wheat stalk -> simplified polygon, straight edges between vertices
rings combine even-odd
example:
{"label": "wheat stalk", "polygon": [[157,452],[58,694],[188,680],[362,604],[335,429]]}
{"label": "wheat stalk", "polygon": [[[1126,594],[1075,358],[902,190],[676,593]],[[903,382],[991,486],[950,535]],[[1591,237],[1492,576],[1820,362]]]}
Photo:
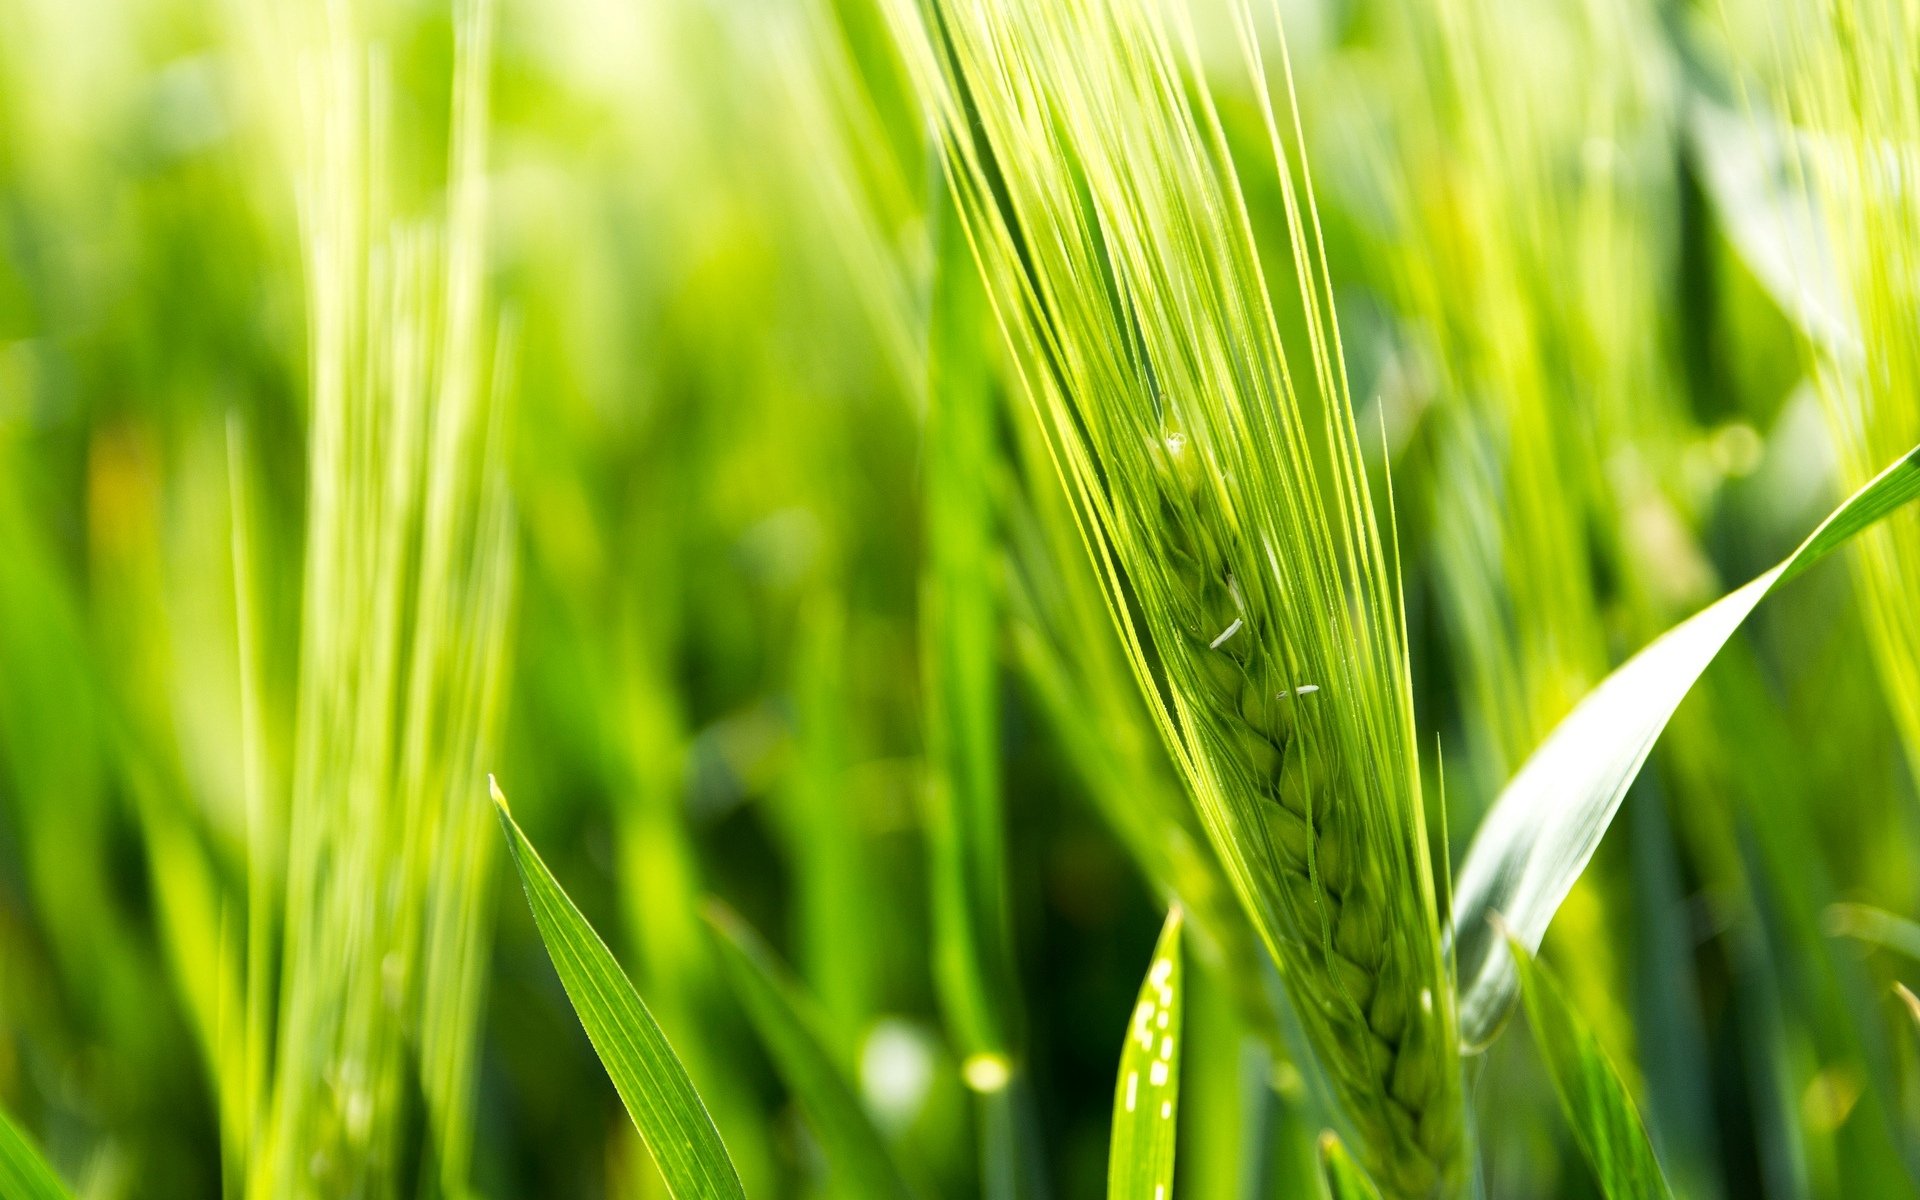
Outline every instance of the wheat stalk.
{"label": "wheat stalk", "polygon": [[[1286,211],[1294,294],[1269,293],[1227,142],[1196,66],[1191,31],[1130,0],[943,4],[924,22],[900,0],[892,13],[945,143],[952,184],[991,295],[1134,665],[1210,839],[1292,992],[1303,1023],[1370,1167],[1399,1196],[1424,1196],[1456,1182],[1461,1158],[1461,1097],[1418,781],[1398,592],[1374,522],[1291,104],[1270,97],[1252,14],[1237,13],[1246,69],[1258,87]],[[1282,344],[1279,305],[1305,332],[1304,347]]]}

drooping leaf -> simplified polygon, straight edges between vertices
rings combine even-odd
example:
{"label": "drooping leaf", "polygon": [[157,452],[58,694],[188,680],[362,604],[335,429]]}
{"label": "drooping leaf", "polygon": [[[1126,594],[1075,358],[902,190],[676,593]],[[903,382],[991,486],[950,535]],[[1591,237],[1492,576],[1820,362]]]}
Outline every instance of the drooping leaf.
{"label": "drooping leaf", "polygon": [[1320,1136],[1319,1149],[1322,1178],[1330,1200],[1381,1200],[1380,1192],[1361,1166],[1353,1159],[1338,1136],[1329,1130]]}
{"label": "drooping leaf", "polygon": [[1766,595],[1920,493],[1920,448],[1916,448],[1867,484],[1834,511],[1800,547],[1778,565],[1662,635],[1610,675],[1565,718],[1507,786],[1477,832],[1461,870],[1455,895],[1453,947],[1461,991],[1461,1038],[1469,1048],[1487,1044],[1512,1006],[1516,984],[1512,958],[1488,920],[1497,913],[1528,952],[1537,950],[1552,917],[1593,854],[1631,784],[1683,698],[1739,626]]}
{"label": "drooping leaf", "polygon": [[12,1122],[4,1112],[0,1112],[0,1195],[10,1200],[72,1200],[72,1195],[55,1174],[31,1142]]}
{"label": "drooping leaf", "polygon": [[828,1050],[813,1001],[784,972],[760,938],[731,911],[714,904],[706,911],[727,977],[787,1085],[799,1103],[826,1157],[833,1193],[875,1198],[915,1196],[886,1140],[873,1123],[844,1072]]}
{"label": "drooping leaf", "polygon": [[1536,962],[1526,948],[1515,942],[1511,945],[1528,1019],[1573,1133],[1607,1200],[1670,1200],[1672,1196],[1639,1114],[1621,1078],[1594,1035],[1544,966]]}
{"label": "drooping leaf", "polygon": [[1116,1087],[1109,1161],[1108,1200],[1165,1200],[1172,1192],[1176,1144],[1182,1011],[1181,910],[1176,906],[1169,913],[1133,1011],[1123,1047]]}
{"label": "drooping leaf", "polygon": [[565,989],[599,1057],[676,1200],[744,1200],[745,1192],[715,1125],[686,1070],[612,954],[565,893],[512,816],[503,793],[490,779],[492,795],[538,928]]}

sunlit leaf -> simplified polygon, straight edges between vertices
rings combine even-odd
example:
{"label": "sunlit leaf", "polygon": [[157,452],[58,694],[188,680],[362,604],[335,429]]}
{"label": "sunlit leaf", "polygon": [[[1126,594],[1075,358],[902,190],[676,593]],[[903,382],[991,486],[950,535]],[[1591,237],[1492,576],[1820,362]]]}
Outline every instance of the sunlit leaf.
{"label": "sunlit leaf", "polygon": [[1166,1200],[1172,1191],[1176,1144],[1182,1013],[1181,909],[1170,910],[1129,1023],[1116,1084],[1108,1180],[1108,1200]]}
{"label": "sunlit leaf", "polygon": [[913,1196],[915,1192],[904,1177],[886,1141],[872,1121],[841,1068],[827,1050],[813,1003],[785,973],[759,937],[729,910],[716,905],[708,908],[707,919],[717,934],[720,957],[733,988],[786,1083],[801,1106],[825,1156],[834,1193],[876,1198]]}
{"label": "sunlit leaf", "polygon": [[1593,1169],[1603,1194],[1610,1200],[1670,1200],[1672,1195],[1656,1158],[1641,1118],[1619,1075],[1590,1030],[1550,974],[1525,948],[1514,942],[1512,949],[1529,1022],[1575,1138]]}
{"label": "sunlit leaf", "polygon": [[490,780],[492,795],[537,926],[564,987],[596,1051],[654,1159],[669,1190],[679,1200],[744,1200],[745,1193],[714,1123],[681,1062],[609,950],[564,892],[513,818],[503,794]]}
{"label": "sunlit leaf", "polygon": [[1508,785],[1477,832],[1460,873],[1454,902],[1454,949],[1461,990],[1461,1037],[1470,1048],[1487,1044],[1512,1006],[1516,984],[1511,956],[1488,920],[1497,913],[1529,952],[1536,950],[1555,912],[1591,858],[1628,789],[1683,698],[1739,626],[1766,595],[1920,493],[1920,448],[1916,448],[1849,498],[1786,560],[1661,636],[1609,676],[1566,717]]}

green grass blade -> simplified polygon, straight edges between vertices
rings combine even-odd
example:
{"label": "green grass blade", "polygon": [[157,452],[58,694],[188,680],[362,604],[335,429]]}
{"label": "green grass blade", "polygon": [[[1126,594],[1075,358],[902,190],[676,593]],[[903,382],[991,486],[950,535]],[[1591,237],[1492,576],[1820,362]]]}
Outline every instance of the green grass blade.
{"label": "green grass blade", "polygon": [[761,939],[730,910],[711,904],[706,915],[727,977],[785,1082],[798,1100],[824,1153],[836,1192],[874,1198],[915,1196],[882,1133],[876,1128],[842,1069],[829,1052],[811,999],[783,971]]}
{"label": "green grass blade", "polygon": [[34,1146],[4,1113],[0,1111],[0,1195],[10,1200],[72,1200],[72,1195],[61,1182]]}
{"label": "green grass blade", "polygon": [[1322,1134],[1319,1145],[1322,1177],[1330,1200],[1380,1200],[1381,1194],[1364,1170],[1352,1157],[1336,1134],[1329,1131]]}
{"label": "green grass blade", "polygon": [[744,1190],[714,1123],[682,1064],[611,953],[553,877],[512,816],[501,790],[490,781],[493,797],[534,918],[558,974],[586,1032],[673,1195],[680,1200],[744,1199]]}
{"label": "green grass blade", "polygon": [[1523,948],[1536,951],[1555,912],[1591,858],[1628,789],[1683,698],[1749,614],[1777,585],[1794,577],[1871,525],[1920,495],[1920,448],[1916,448],[1850,497],[1786,560],[1661,636],[1603,681],[1555,730],[1508,785],[1478,831],[1461,870],[1454,903],[1455,955],[1461,990],[1461,1038],[1468,1047],[1490,1042],[1514,1002],[1516,982],[1512,959],[1489,919],[1501,916]]}
{"label": "green grass blade", "polygon": [[1527,1015],[1541,1055],[1549,1070],[1566,1116],[1607,1200],[1670,1200],[1672,1194],[1656,1158],[1641,1118],[1620,1076],[1591,1031],[1549,973],[1517,940],[1511,944]]}
{"label": "green grass blade", "polygon": [[1133,1011],[1121,1057],[1115,1095],[1108,1175],[1108,1200],[1165,1200],[1172,1192],[1175,1161],[1183,1000],[1181,947],[1182,911],[1176,907],[1169,912]]}
{"label": "green grass blade", "polygon": [[994,458],[994,398],[988,369],[986,301],[950,209],[941,210],[930,334],[925,521],[928,550],[922,585],[921,642],[926,665],[925,739],[929,771],[928,835],[934,910],[936,979],[954,1038],[970,1061],[986,1063],[1017,1059],[1019,1020],[1013,968],[997,737],[998,680],[995,519],[985,471]]}

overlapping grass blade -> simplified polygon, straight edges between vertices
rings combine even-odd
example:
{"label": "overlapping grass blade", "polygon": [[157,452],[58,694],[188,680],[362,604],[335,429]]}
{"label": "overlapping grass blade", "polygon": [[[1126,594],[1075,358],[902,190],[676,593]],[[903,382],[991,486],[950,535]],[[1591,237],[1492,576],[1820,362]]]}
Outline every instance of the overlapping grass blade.
{"label": "overlapping grass blade", "polygon": [[929,772],[928,832],[935,929],[936,978],[947,1017],[964,1055],[978,1062],[1011,1062],[1017,1040],[1017,991],[1012,966],[998,752],[998,641],[993,499],[986,477],[995,456],[993,425],[996,405],[985,350],[990,330],[984,296],[949,208],[936,235],[941,251],[935,274],[928,360],[929,388],[926,434],[926,535],[928,550],[921,588],[921,642],[927,675],[924,729]]}
{"label": "overlapping grass blade", "polygon": [[1671,1200],[1672,1194],[1651,1145],[1643,1122],[1617,1071],[1591,1031],[1544,966],[1535,961],[1524,945],[1509,943],[1517,967],[1520,989],[1539,1052],[1547,1065],[1567,1119],[1608,1200]]}
{"label": "overlapping grass blade", "polygon": [[[1861,352],[1856,358],[1833,353],[1814,374],[1845,486],[1858,486],[1890,456],[1920,440],[1920,209],[1912,199],[1920,167],[1920,81],[1914,69],[1914,47],[1920,43],[1920,10],[1898,0],[1840,0],[1814,7],[1792,31],[1791,71],[1778,107],[1811,132],[1799,149],[1800,179],[1815,208],[1832,255],[1844,309],[1856,319]],[[1903,740],[1911,776],[1920,784],[1920,624],[1912,620],[1916,593],[1920,593],[1920,514],[1907,512],[1867,536],[1851,558],[1861,606],[1887,705]]]}
{"label": "overlapping grass blade", "polygon": [[[1474,788],[1454,788],[1450,815],[1472,821],[1513,770],[1605,672],[1611,588],[1638,602],[1640,564],[1619,549],[1632,540],[1625,508],[1672,501],[1643,476],[1662,476],[1674,434],[1683,432],[1675,355],[1667,339],[1649,338],[1673,271],[1671,238],[1657,235],[1673,203],[1672,152],[1657,62],[1659,32],[1651,5],[1458,0],[1454,3],[1383,6],[1387,55],[1365,67],[1363,106],[1386,105],[1378,136],[1327,148],[1333,155],[1363,154],[1381,142],[1371,173],[1392,216],[1376,253],[1409,326],[1393,352],[1434,377],[1420,436],[1433,446],[1431,471],[1402,470],[1417,509],[1431,505],[1434,583],[1455,664],[1449,705],[1461,714]],[[1690,576],[1666,556],[1656,567],[1664,584]],[[1625,458],[1642,465],[1631,481],[1607,465]]]}
{"label": "overlapping grass blade", "polygon": [[924,733],[928,766],[928,849],[933,902],[935,976],[947,1024],[963,1056],[962,1077],[977,1095],[984,1194],[997,1200],[1039,1193],[1041,1144],[1023,1074],[1023,1019],[1013,959],[999,747],[999,621],[997,519],[989,478],[997,459],[995,420],[999,406],[991,373],[989,308],[951,204],[936,210],[936,260],[928,344],[925,529],[928,551],[921,582],[920,636],[926,675]]}
{"label": "overlapping grass blade", "polygon": [[1867,528],[1920,495],[1920,448],[1916,448],[1843,503],[1786,560],[1658,638],[1601,683],[1557,728],[1508,785],[1476,835],[1460,873],[1454,904],[1455,958],[1461,989],[1461,1036],[1467,1046],[1482,1046],[1491,1039],[1512,1005],[1517,981],[1506,943],[1494,930],[1489,918],[1499,915],[1522,947],[1536,951],[1556,910],[1593,854],[1631,784],[1682,699],[1750,613],[1775,587],[1799,574]]}
{"label": "overlapping grass blade", "polygon": [[732,911],[714,903],[705,912],[725,970],[738,997],[786,1083],[799,1102],[822,1149],[835,1194],[898,1199],[917,1195],[898,1165],[891,1148],[866,1111],[841,1066],[830,1052],[813,1002],[783,970],[760,938]]}
{"label": "overlapping grass blade", "polygon": [[1169,912],[1129,1022],[1116,1083],[1108,1173],[1108,1200],[1164,1200],[1173,1193],[1183,1020],[1182,911],[1176,907]]}
{"label": "overlapping grass blade", "polygon": [[[1920,11],[1894,0],[1837,0],[1831,4],[1739,7],[1730,12],[1770,37],[1768,60],[1757,69],[1768,105],[1750,96],[1744,123],[1698,103],[1695,125],[1716,199],[1741,255],[1807,335],[1812,381],[1816,386],[1845,486],[1860,486],[1890,457],[1920,438],[1920,239],[1920,212],[1911,199],[1920,157],[1920,88],[1913,69],[1913,48],[1920,36]],[[1905,745],[1910,773],[1920,781],[1920,630],[1909,617],[1920,580],[1920,514],[1904,514],[1864,539],[1852,565],[1884,695]]]}
{"label": "overlapping grass blade", "polygon": [[1353,1158],[1337,1135],[1330,1131],[1322,1133],[1319,1143],[1319,1154],[1322,1179],[1331,1200],[1380,1200],[1380,1192],[1366,1173]]}
{"label": "overlapping grass blade", "polygon": [[6,1113],[0,1110],[0,1195],[10,1200],[72,1200],[72,1195],[23,1132],[16,1127]]}
{"label": "overlapping grass blade", "polygon": [[680,1200],[744,1200],[745,1192],[712,1120],[686,1070],[612,954],[564,892],[512,816],[503,793],[490,781],[492,796],[539,932],[582,1024],[673,1195]]}

